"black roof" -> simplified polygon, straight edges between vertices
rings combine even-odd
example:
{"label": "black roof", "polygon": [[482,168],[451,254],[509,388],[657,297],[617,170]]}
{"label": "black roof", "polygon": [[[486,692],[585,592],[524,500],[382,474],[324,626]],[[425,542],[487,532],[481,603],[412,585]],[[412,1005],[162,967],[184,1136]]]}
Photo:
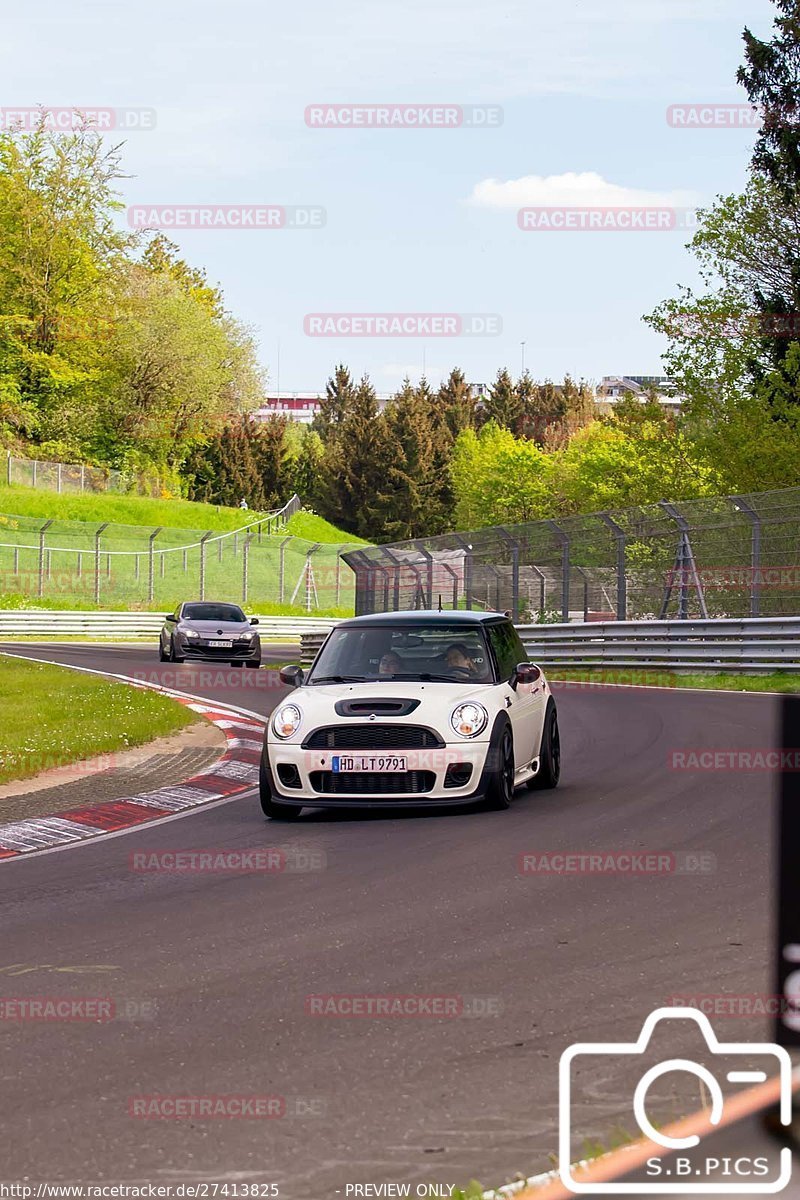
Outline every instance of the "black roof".
{"label": "black roof", "polygon": [[408,610],[402,611],[380,612],[347,619],[340,622],[337,628],[365,625],[404,625],[449,626],[456,625],[472,626],[510,619],[502,612],[487,612],[480,610]]}

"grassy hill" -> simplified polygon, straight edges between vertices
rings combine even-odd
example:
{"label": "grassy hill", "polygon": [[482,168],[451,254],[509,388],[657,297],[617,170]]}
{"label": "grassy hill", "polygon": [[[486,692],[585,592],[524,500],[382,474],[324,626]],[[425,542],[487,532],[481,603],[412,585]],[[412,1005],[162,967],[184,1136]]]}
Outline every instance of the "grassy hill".
{"label": "grassy hill", "polygon": [[[353,612],[353,575],[338,557],[341,546],[364,544],[311,512],[300,511],[271,536],[252,525],[263,514],[179,500],[159,500],[112,494],[70,495],[8,486],[0,488],[0,608],[37,607],[164,610],[199,594],[201,558],[207,596],[239,601],[266,614],[311,612],[339,616]],[[44,533],[43,586],[39,597],[39,537],[43,519],[53,522]],[[152,601],[150,597],[150,534],[157,530],[153,560]],[[100,535],[99,554],[96,558],[95,530],[108,523]],[[211,531],[201,556],[200,539]],[[306,562],[312,570],[306,578]]]}

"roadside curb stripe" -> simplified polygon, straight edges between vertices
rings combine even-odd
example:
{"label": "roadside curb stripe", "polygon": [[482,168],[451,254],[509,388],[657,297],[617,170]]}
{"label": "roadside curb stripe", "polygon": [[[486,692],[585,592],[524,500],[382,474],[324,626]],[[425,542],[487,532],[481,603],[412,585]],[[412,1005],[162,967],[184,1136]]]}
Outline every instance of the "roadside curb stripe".
{"label": "roadside curb stripe", "polygon": [[224,732],[227,748],[218,760],[182,783],[167,785],[115,800],[86,805],[42,817],[28,818],[0,825],[0,861],[16,859],[30,852],[76,843],[113,832],[150,824],[166,817],[251,790],[258,780],[261,743],[256,734],[263,734],[268,719],[256,720],[256,714],[244,709],[240,717],[235,708],[226,708],[213,703],[200,703],[197,699],[157,685],[125,680],[133,686],[157,690],[203,716]]}

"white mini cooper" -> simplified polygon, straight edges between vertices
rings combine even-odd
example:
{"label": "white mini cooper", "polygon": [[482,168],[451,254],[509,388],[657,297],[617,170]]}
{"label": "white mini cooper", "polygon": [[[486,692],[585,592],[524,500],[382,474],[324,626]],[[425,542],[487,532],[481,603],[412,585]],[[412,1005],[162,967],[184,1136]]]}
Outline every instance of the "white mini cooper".
{"label": "white mini cooper", "polygon": [[479,801],[494,809],[509,808],[515,787],[555,788],[560,773],[560,743],[555,703],[541,669],[530,663],[516,629],[507,617],[495,613],[413,611],[374,614],[343,621],[328,635],[307,675],[297,665],[281,669],[281,680],[298,689],[274,709],[266,732],[260,770],[260,798],[264,814],[274,819],[296,819],[304,808],[374,808],[459,805]]}

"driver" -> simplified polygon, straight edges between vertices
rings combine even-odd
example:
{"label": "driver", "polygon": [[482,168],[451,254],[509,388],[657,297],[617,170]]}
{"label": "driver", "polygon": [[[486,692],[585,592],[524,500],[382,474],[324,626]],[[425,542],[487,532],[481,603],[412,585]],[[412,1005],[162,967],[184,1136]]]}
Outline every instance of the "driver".
{"label": "driver", "polygon": [[445,654],[445,658],[447,665],[453,669],[466,673],[471,676],[477,674],[477,667],[473,660],[470,656],[467,647],[463,644],[457,643],[449,646]]}

